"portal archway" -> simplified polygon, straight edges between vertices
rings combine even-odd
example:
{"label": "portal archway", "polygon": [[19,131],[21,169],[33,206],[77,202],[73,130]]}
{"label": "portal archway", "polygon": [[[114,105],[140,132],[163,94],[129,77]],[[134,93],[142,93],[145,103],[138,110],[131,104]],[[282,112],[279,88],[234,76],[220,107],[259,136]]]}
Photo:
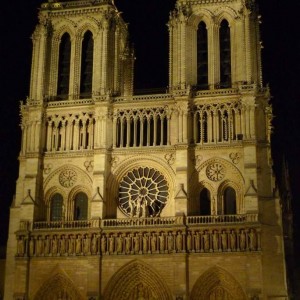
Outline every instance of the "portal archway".
{"label": "portal archway", "polygon": [[133,261],[122,268],[114,275],[108,284],[105,290],[104,295],[104,300],[139,300],[137,299],[152,300],[154,299],[159,300],[171,300],[172,298],[171,294],[166,285],[160,276],[151,267],[144,263],[139,261]]}
{"label": "portal archway", "polygon": [[240,284],[236,281],[234,277],[226,271],[222,269],[217,267],[213,267],[202,274],[196,282],[192,290],[191,296],[191,300],[246,300],[247,298]]}
{"label": "portal archway", "polygon": [[78,291],[76,287],[71,280],[64,275],[62,274],[56,274],[45,282],[36,294],[34,300],[83,300],[82,296],[81,295]]}

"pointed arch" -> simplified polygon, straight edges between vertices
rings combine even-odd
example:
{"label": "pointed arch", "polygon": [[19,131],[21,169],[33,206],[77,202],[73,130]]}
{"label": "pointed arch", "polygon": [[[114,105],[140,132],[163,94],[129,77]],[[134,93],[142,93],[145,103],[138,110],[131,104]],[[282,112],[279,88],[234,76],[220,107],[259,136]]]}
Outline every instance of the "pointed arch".
{"label": "pointed arch", "polygon": [[71,37],[69,33],[65,32],[61,37],[59,47],[58,71],[57,88],[57,94],[60,100],[61,99],[66,99],[68,96],[69,92],[70,78],[71,56]]}
{"label": "pointed arch", "polygon": [[222,214],[236,214],[234,213],[228,213],[231,212],[236,211],[237,214],[242,214],[244,209],[244,205],[243,192],[241,189],[240,185],[235,182],[231,180],[226,180],[219,186],[218,193],[218,200],[219,206],[222,212]]}
{"label": "pointed arch", "polygon": [[61,273],[58,273],[45,281],[36,294],[34,298],[34,300],[47,300],[52,299],[50,300],[66,299],[79,300],[83,300],[83,298],[79,291],[77,289],[75,284],[65,275]]}
{"label": "pointed arch", "polygon": [[172,300],[171,294],[166,284],[159,274],[150,266],[143,262],[135,260],[131,262],[123,267],[112,277],[107,286],[104,292],[104,299],[109,300],[116,300],[114,299],[122,300],[141,299],[136,297],[140,296],[144,299]]}
{"label": "pointed arch", "polygon": [[197,85],[202,89],[207,89],[208,87],[208,37],[207,26],[205,22],[201,21],[198,25],[197,36]]}
{"label": "pointed arch", "polygon": [[219,35],[219,45],[220,59],[220,87],[223,88],[230,88],[231,86],[232,77],[231,70],[232,69],[231,64],[232,57],[231,50],[231,31],[229,22],[225,18],[220,22]]}
{"label": "pointed arch", "polygon": [[191,294],[191,300],[200,300],[217,299],[240,300],[246,300],[247,298],[239,282],[227,271],[219,267],[212,267],[203,273],[198,279],[194,285]]}
{"label": "pointed arch", "polygon": [[70,192],[68,197],[67,210],[68,214],[67,215],[67,219],[70,220],[85,220],[89,218],[90,213],[89,209],[90,205],[89,204],[91,197],[92,197],[89,189],[82,185],[78,185],[73,188]]}
{"label": "pointed arch", "polygon": [[90,97],[92,93],[93,73],[94,50],[94,40],[93,33],[89,30],[88,30],[84,33],[82,42],[81,61],[81,66],[80,87],[80,91],[81,97]]}

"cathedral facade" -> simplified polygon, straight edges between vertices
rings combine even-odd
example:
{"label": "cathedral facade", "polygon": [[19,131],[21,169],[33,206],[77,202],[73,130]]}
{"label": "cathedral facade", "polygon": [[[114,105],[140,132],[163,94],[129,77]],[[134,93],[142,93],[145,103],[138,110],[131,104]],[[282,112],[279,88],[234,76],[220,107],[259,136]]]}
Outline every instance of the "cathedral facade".
{"label": "cathedral facade", "polygon": [[205,300],[288,299],[286,281],[280,203],[274,192],[270,143],[272,113],[269,90],[262,85],[261,46],[259,31],[260,16],[254,0],[176,0],[168,22],[169,38],[169,86],[164,94],[133,95],[134,52],[128,41],[128,28],[112,0],[49,1],[41,5],[38,24],[32,36],[33,48],[30,95],[21,105],[22,142],[19,159],[20,165],[15,197],[11,206],[5,282],[5,300],[79,300],[83,299],[126,300],[144,300],[198,299]]}

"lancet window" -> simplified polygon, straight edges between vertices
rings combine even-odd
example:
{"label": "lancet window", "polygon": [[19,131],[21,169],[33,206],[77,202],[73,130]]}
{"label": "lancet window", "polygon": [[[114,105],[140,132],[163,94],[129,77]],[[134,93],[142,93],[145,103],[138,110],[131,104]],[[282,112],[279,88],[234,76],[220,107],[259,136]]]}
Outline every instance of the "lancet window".
{"label": "lancet window", "polygon": [[93,116],[85,113],[81,115],[53,116],[49,117],[47,122],[46,145],[46,151],[50,152],[53,151],[62,151],[77,150],[92,149],[94,145],[94,132],[95,122]]}
{"label": "lancet window", "polygon": [[63,198],[61,194],[57,193],[51,197],[50,204],[50,221],[60,221],[62,220],[63,210]]}
{"label": "lancet window", "polygon": [[231,43],[230,30],[229,23],[225,20],[223,20],[220,25],[219,38],[220,36],[220,88],[230,88],[231,86]]}
{"label": "lancet window", "polygon": [[204,188],[200,193],[200,215],[211,215],[211,198],[210,191],[206,188]]}
{"label": "lancet window", "polygon": [[235,190],[231,187],[227,187],[224,191],[223,200],[223,206],[224,214],[227,215],[231,215],[236,214],[236,194]]}
{"label": "lancet window", "polygon": [[93,66],[93,51],[94,47],[93,36],[91,32],[87,31],[84,35],[83,41],[82,44],[81,67],[80,91],[81,98],[90,97],[92,93]]}
{"label": "lancet window", "polygon": [[200,89],[207,89],[208,87],[208,37],[207,32],[206,25],[204,22],[200,22],[198,26],[197,35],[197,84]]}
{"label": "lancet window", "polygon": [[69,92],[70,70],[71,47],[71,41],[70,36],[67,32],[62,36],[59,48],[59,55],[58,72],[57,93],[57,98],[60,99],[67,99]]}
{"label": "lancet window", "polygon": [[115,117],[114,124],[114,129],[115,135],[114,142],[114,146],[119,148],[126,147],[158,146],[168,145],[169,137],[169,123],[166,112],[163,108],[156,108],[152,109],[132,110],[119,111]]}
{"label": "lancet window", "polygon": [[76,194],[74,202],[74,220],[86,220],[88,216],[88,198],[86,194],[82,192],[78,192],[80,193]]}
{"label": "lancet window", "polygon": [[199,144],[212,143],[220,143],[234,141],[240,139],[242,132],[242,110],[240,102],[234,102],[235,103],[215,104],[199,105],[195,107],[193,120],[194,126],[194,142]]}

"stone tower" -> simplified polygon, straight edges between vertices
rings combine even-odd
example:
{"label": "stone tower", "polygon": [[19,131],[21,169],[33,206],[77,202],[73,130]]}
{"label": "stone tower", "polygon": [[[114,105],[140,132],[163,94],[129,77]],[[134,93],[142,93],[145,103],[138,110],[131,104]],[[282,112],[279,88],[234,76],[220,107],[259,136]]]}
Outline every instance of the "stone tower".
{"label": "stone tower", "polygon": [[20,168],[15,197],[11,207],[6,269],[5,300],[83,299],[128,300],[215,299],[287,299],[280,204],[274,193],[270,142],[272,111],[269,104],[270,94],[262,83],[259,28],[260,18],[254,0],[178,0],[168,23],[170,42],[168,93],[135,96],[133,92],[133,76],[134,54],[128,43],[127,28],[112,0],[50,1],[41,5],[38,24],[33,35],[33,52],[30,95],[21,106],[22,145],[20,155]]}

